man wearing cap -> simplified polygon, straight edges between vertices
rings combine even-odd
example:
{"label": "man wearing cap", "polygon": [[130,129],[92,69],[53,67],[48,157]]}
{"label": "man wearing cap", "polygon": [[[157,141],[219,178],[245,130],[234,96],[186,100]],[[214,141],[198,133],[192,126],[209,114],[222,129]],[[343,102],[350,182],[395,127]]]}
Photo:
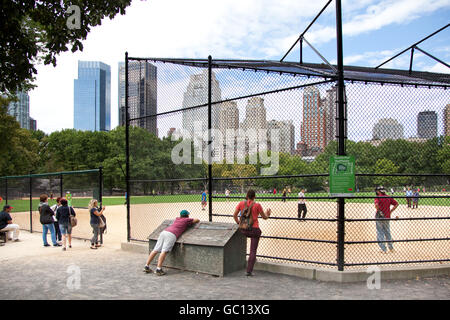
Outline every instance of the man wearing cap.
{"label": "man wearing cap", "polygon": [[3,232],[8,232],[8,238],[11,240],[15,241],[19,241],[18,237],[19,235],[19,225],[15,224],[12,223],[12,219],[10,213],[13,208],[13,207],[9,205],[5,205],[0,213],[0,231]]}
{"label": "man wearing cap", "polygon": [[199,219],[193,219],[189,218],[189,212],[186,210],[182,210],[180,213],[180,217],[177,217],[173,223],[163,231],[159,235],[157,242],[152,252],[150,253],[143,271],[147,273],[153,273],[149,266],[154,257],[160,252],[155,273],[160,276],[166,274],[162,269],[162,265],[167,253],[171,251],[176,241],[187,228],[187,227],[200,221]]}
{"label": "man wearing cap", "polygon": [[[387,253],[385,242],[385,240],[389,248],[390,252],[394,252],[392,241],[390,230],[390,222],[391,214],[399,205],[397,201],[391,197],[386,196],[386,190],[381,186],[375,189],[376,194],[378,198],[375,198],[376,218],[377,241],[382,253]],[[394,207],[391,210],[391,205]]]}

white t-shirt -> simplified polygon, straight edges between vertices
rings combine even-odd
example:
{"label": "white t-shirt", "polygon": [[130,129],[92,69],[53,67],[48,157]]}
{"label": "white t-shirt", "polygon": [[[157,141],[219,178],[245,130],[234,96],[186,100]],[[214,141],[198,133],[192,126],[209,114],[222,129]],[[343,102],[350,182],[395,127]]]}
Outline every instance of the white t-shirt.
{"label": "white t-shirt", "polygon": [[304,197],[305,197],[304,193],[300,192],[299,191],[298,197],[300,198],[298,202],[300,204],[305,204],[305,200]]}

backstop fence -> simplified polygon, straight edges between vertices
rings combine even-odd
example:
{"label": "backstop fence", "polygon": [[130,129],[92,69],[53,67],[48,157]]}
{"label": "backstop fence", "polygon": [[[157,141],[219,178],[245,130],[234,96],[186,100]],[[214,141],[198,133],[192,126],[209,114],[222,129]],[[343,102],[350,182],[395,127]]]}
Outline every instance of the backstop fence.
{"label": "backstop fence", "polygon": [[89,223],[88,205],[91,199],[96,198],[101,204],[102,200],[103,179],[102,168],[87,170],[33,174],[17,176],[8,176],[0,177],[0,195],[3,199],[2,204],[2,208],[6,203],[14,208],[11,214],[14,223],[19,225],[21,230],[26,230],[30,232],[42,232],[42,227],[38,210],[41,194],[48,194],[48,204],[51,206],[55,205],[57,197],[66,198],[75,211],[78,219],[78,224],[73,229],[72,235],[74,238],[89,239],[92,237],[92,229]]}
{"label": "backstop fence", "polygon": [[[356,269],[371,265],[415,265],[448,263],[450,259],[450,77],[444,74],[350,67],[344,67],[344,94],[343,109],[338,106],[338,79],[333,66],[266,61],[194,59],[133,58],[126,56],[125,62],[118,75],[125,85],[119,92],[121,124],[126,125],[127,151],[127,215],[128,241],[146,241],[149,234],[166,219],[173,219],[185,208],[195,217],[203,220],[234,223],[233,214],[238,203],[243,200],[248,189],[256,190],[256,201],[272,211],[271,218],[258,220],[262,233],[257,256],[260,261],[305,264],[339,269]],[[356,189],[352,195],[331,195],[329,183],[329,158],[342,152],[356,158]],[[387,196],[399,204],[390,218],[375,218],[375,186],[385,186]],[[207,195],[206,207],[201,202],[204,191]]]}

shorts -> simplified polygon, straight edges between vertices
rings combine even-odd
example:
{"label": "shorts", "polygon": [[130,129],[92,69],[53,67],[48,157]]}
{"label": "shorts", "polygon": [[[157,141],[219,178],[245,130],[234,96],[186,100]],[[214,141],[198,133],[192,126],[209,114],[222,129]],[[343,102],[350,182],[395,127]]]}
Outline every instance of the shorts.
{"label": "shorts", "polygon": [[160,252],[170,252],[173,247],[177,239],[175,235],[172,233],[168,231],[162,231],[159,236],[156,244],[153,250],[153,251]]}
{"label": "shorts", "polygon": [[201,201],[202,206],[203,205],[206,205],[208,203],[205,201]]}
{"label": "shorts", "polygon": [[59,224],[59,228],[61,232],[61,234],[71,234],[72,232],[72,226],[70,225],[65,225]]}

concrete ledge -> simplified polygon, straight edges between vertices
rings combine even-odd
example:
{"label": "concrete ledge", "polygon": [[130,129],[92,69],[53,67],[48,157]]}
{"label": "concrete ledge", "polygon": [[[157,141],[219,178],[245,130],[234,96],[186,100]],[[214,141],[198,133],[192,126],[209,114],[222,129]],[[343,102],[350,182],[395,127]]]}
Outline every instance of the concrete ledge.
{"label": "concrete ledge", "polygon": [[274,273],[290,275],[312,280],[315,279],[315,271],[316,271],[314,267],[294,265],[295,264],[284,264],[265,262],[256,262],[254,267],[254,271],[255,270],[265,271]]}
{"label": "concrete ledge", "polygon": [[125,251],[129,251],[137,253],[142,253],[148,255],[149,253],[149,248],[148,244],[144,243],[124,242],[122,242],[121,245],[121,249]]}
{"label": "concrete ledge", "polygon": [[[370,276],[374,275],[374,266],[369,267],[362,270],[355,270],[339,271],[335,269],[326,269],[303,265],[274,263],[270,262],[256,262],[254,269],[262,271],[299,277],[306,279],[330,282],[346,283],[351,282],[366,282]],[[450,263],[430,266],[421,266],[394,268],[387,268],[379,267],[381,280],[402,280],[429,277],[434,277],[444,275],[450,275]],[[121,244],[122,250],[140,253],[147,255],[149,254],[149,247],[147,243],[141,243],[126,242]],[[369,273],[365,270],[372,270]]]}

